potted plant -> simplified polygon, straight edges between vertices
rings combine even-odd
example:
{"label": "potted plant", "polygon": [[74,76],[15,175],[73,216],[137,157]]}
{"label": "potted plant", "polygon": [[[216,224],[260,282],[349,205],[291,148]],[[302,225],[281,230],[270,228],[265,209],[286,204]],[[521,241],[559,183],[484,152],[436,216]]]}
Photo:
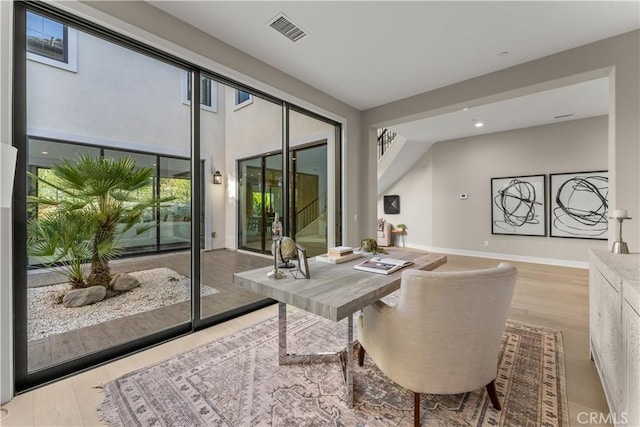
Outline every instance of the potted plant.
{"label": "potted plant", "polygon": [[[150,185],[154,171],[149,167],[138,167],[135,160],[129,156],[116,159],[80,156],[73,162],[64,159],[52,167],[53,178],[49,179],[30,173],[30,177],[46,184],[62,194],[61,198],[37,197],[28,197],[29,203],[42,208],[43,212],[28,220],[28,255],[46,258],[45,266],[53,270],[64,270],[73,288],[81,288],[98,285],[108,287],[111,277],[109,262],[121,252],[124,243],[122,237],[127,230],[134,229],[138,234],[157,226],[156,222],[144,223],[142,219],[145,211],[173,198],[155,198],[152,194],[142,199],[136,197],[136,191]],[[90,274],[85,278],[83,263],[90,263]]]}
{"label": "potted plant", "polygon": [[405,224],[401,223],[399,224],[397,224],[396,228],[401,231],[403,232],[407,230],[408,228]]}

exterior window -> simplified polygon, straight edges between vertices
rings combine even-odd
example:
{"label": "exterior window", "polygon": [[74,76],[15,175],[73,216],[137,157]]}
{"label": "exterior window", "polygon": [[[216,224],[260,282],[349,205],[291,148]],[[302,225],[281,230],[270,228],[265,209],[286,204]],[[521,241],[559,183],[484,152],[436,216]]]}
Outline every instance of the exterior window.
{"label": "exterior window", "polygon": [[66,26],[58,22],[32,12],[27,12],[27,58],[31,60],[75,72],[77,71],[77,31]]}
{"label": "exterior window", "polygon": [[244,107],[249,104],[253,103],[253,98],[251,94],[247,92],[240,90],[236,89],[235,92],[235,97],[234,110],[237,110]]}
{"label": "exterior window", "polygon": [[[200,93],[200,97],[201,107],[206,110],[214,112],[217,112],[217,82],[205,76],[201,76]],[[191,72],[185,72],[185,98],[182,103],[191,104]]]}

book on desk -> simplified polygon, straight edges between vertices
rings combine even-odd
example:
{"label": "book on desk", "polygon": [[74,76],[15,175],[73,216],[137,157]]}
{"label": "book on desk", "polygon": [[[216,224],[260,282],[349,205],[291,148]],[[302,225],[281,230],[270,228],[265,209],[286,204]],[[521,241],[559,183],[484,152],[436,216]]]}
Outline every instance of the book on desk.
{"label": "book on desk", "polygon": [[390,274],[400,269],[413,264],[413,262],[409,261],[390,258],[373,257],[354,266],[353,268],[359,270],[380,274]]}

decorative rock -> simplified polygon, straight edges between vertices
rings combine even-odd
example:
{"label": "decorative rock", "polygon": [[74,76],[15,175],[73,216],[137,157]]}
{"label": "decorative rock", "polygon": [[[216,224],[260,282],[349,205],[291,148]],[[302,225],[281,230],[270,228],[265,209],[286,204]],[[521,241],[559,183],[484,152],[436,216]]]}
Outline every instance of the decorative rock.
{"label": "decorative rock", "polygon": [[113,275],[109,284],[109,288],[113,288],[114,285],[116,281],[121,275],[120,273]]}
{"label": "decorative rock", "polygon": [[115,291],[121,292],[130,290],[140,286],[140,282],[134,277],[128,274],[120,274],[110,286]]}
{"label": "decorative rock", "polygon": [[71,290],[64,297],[62,302],[64,306],[69,308],[74,307],[79,307],[101,301],[106,297],[106,288],[102,286],[93,286],[88,288]]}

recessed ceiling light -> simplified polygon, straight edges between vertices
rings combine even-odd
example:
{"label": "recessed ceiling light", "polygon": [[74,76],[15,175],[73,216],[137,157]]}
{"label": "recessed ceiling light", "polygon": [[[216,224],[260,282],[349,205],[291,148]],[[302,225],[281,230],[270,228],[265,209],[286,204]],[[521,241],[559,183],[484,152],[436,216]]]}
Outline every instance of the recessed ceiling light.
{"label": "recessed ceiling light", "polygon": [[43,155],[47,155],[49,153],[47,151],[43,151],[41,152]]}
{"label": "recessed ceiling light", "polygon": [[463,111],[468,111],[469,109],[470,108],[467,107],[463,108],[462,112]]}
{"label": "recessed ceiling light", "polygon": [[500,58],[501,57],[505,57],[509,55],[511,53],[507,51],[503,51],[499,53]]}
{"label": "recessed ceiling light", "polygon": [[484,123],[483,125],[483,122],[477,122],[473,125],[477,128],[483,127]]}

